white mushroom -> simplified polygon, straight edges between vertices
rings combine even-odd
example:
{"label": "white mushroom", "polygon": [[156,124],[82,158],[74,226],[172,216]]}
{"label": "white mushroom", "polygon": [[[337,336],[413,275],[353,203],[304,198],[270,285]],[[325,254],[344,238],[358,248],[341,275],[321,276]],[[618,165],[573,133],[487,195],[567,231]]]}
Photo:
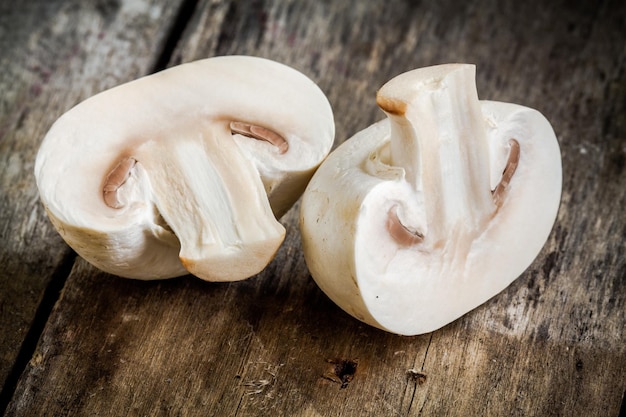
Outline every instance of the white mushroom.
{"label": "white mushroom", "polygon": [[179,276],[190,272],[205,280],[224,281],[239,280],[258,273],[270,262],[284,238],[285,230],[275,217],[280,218],[299,197],[314,171],[330,150],[334,137],[334,125],[332,111],[326,97],[312,81],[298,71],[272,61],[252,57],[233,56],[208,59],[178,66],[125,84],[99,94],[81,103],[62,116],[47,133],[37,156],[35,172],[41,198],[51,220],[68,244],[80,255],[102,270],[124,277],[150,279]]}
{"label": "white mushroom", "polygon": [[556,217],[561,194],[561,164],[558,143],[549,122],[537,111],[519,105],[478,100],[475,84],[475,69],[473,65],[451,64],[414,70],[392,79],[377,93],[377,102],[389,117],[358,133],[333,152],[316,172],[303,196],[300,221],[306,262],[315,281],[330,298],[351,315],[369,324],[398,334],[413,335],[433,331],[454,320],[492,297],[512,282],[530,265],[545,243]]}

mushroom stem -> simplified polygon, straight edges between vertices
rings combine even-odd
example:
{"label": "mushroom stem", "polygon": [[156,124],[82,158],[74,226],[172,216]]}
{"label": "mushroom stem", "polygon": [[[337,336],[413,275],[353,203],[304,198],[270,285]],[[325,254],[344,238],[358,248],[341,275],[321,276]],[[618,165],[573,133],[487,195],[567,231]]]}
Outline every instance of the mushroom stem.
{"label": "mushroom stem", "polygon": [[[486,133],[475,84],[475,67],[470,65],[456,65],[452,64],[421,69],[398,76],[381,88],[377,96],[377,103],[389,116],[391,128],[391,163],[404,169],[406,179],[417,194],[421,195],[424,202],[425,230],[417,231],[433,244],[448,238],[452,231],[458,231],[459,227],[469,233],[480,230],[488,222],[496,208],[489,188],[489,152]],[[407,78],[415,79],[417,74],[419,80],[407,88]],[[410,225],[404,225],[406,229],[411,229]]]}
{"label": "mushroom stem", "polygon": [[[137,157],[146,161],[145,170],[149,173],[154,202],[158,211],[180,241],[180,259],[187,270],[198,277],[212,281],[233,281],[249,277],[261,271],[273,257],[284,238],[285,229],[274,217],[262,183],[252,162],[245,158],[234,141],[225,139],[231,133],[222,127],[204,126],[200,133],[177,132],[178,138],[173,147],[168,141],[148,143],[137,150]],[[158,164],[166,169],[161,169],[147,164]]]}

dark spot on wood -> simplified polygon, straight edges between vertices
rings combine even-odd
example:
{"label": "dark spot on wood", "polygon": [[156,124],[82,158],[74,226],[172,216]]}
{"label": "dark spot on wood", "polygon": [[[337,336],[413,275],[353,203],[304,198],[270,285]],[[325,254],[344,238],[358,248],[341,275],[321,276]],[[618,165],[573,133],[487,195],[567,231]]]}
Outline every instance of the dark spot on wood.
{"label": "dark spot on wood", "polygon": [[583,361],[580,359],[579,358],[576,362],[576,370],[578,371],[582,371],[583,367]]}
{"label": "dark spot on wood", "polygon": [[31,95],[35,97],[39,97],[41,94],[43,90],[42,86],[40,83],[36,83],[31,86],[30,91]]}
{"label": "dark spot on wood", "polygon": [[527,299],[528,303],[533,307],[531,308],[536,308],[539,302],[541,295],[541,286],[537,279],[538,273],[534,271],[529,271],[528,278],[527,286],[528,290],[527,295]]}
{"label": "dark spot on wood", "polygon": [[331,371],[324,374],[324,378],[340,384],[340,389],[346,388],[353,379],[356,373],[358,365],[358,359],[327,359],[327,362],[332,365]]}
{"label": "dark spot on wood", "polygon": [[25,121],[30,113],[30,109],[26,106],[21,112],[19,115],[15,130],[20,130],[24,125]]}
{"label": "dark spot on wood", "polygon": [[616,151],[609,154],[609,160],[611,172],[617,176],[621,175],[624,171],[625,162],[626,160],[626,155],[622,152]]}
{"label": "dark spot on wood", "polygon": [[415,383],[418,385],[422,385],[426,382],[427,378],[427,376],[425,373],[418,371],[414,369],[409,369],[407,372],[408,377]]}
{"label": "dark spot on wood", "polygon": [[503,323],[504,327],[505,327],[510,330],[511,329],[513,328],[510,320],[508,315],[504,315],[503,319]]}
{"label": "dark spot on wood", "polygon": [[539,326],[536,331],[535,336],[536,340],[541,341],[547,341],[549,338],[549,324],[545,322],[544,322],[539,325]]}
{"label": "dark spot on wood", "polygon": [[576,29],[577,27],[576,23],[572,22],[569,22],[567,26],[567,30],[569,33],[573,33]]}
{"label": "dark spot on wood", "polygon": [[[562,225],[557,223],[554,228],[553,232],[555,237],[555,241],[558,242],[558,251],[562,253],[565,249],[568,235],[569,234],[567,229],[562,226]],[[560,270],[560,264],[559,266],[559,272]]]}
{"label": "dark spot on wood", "polygon": [[557,252],[553,251],[547,255],[543,264],[542,268],[546,282],[548,282],[552,272],[554,271],[555,274],[559,272],[559,257]]}
{"label": "dark spot on wood", "polygon": [[110,19],[114,18],[121,6],[120,0],[100,0],[96,2],[95,7],[96,11],[106,20],[110,20]]}

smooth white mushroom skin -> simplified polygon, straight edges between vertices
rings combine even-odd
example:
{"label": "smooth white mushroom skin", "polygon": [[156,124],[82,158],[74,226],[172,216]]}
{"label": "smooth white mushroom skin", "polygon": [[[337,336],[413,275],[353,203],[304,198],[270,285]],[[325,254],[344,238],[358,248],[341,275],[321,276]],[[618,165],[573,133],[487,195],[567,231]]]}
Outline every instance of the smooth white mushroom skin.
{"label": "smooth white mushroom skin", "polygon": [[59,118],[45,137],[37,156],[35,173],[41,199],[52,222],[69,245],[81,256],[104,271],[124,277],[143,279],[169,278],[190,273],[210,281],[231,281],[243,279],[258,273],[270,262],[284,239],[285,229],[276,219],[283,215],[300,196],[314,171],[329,152],[334,138],[334,124],[331,108],[324,94],[309,78],[287,66],[261,58],[230,56],[203,60],[178,66],[119,86],[87,99]]}
{"label": "smooth white mushroom skin", "polygon": [[453,321],[503,290],[532,263],[547,239],[557,215],[561,190],[561,162],[558,142],[549,122],[537,111],[519,105],[478,100],[475,84],[475,69],[473,65],[449,64],[410,71],[391,80],[378,91],[377,102],[389,117],[360,132],[333,151],[313,177],[302,198],[300,221],[305,260],[313,278],[324,292],[345,311],[368,324],[398,334],[413,335],[431,332]]}

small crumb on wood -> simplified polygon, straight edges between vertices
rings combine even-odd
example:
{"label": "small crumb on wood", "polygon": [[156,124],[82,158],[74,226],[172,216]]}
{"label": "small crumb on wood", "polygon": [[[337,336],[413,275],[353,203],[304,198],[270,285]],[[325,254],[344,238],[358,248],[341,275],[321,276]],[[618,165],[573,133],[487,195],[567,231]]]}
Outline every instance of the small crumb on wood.
{"label": "small crumb on wood", "polygon": [[273,383],[271,381],[267,379],[262,379],[260,380],[252,381],[244,383],[243,386],[250,388],[246,394],[249,395],[253,395],[262,393],[267,386]]}
{"label": "small crumb on wood", "polygon": [[[243,381],[240,385],[247,388],[246,393],[248,395],[254,395],[264,393],[266,389],[270,389],[275,383],[277,378],[278,370],[285,364],[281,364],[273,366],[270,365],[265,362],[256,362],[255,365],[262,364],[267,364],[267,366],[262,370],[271,377],[267,378],[262,378]],[[243,378],[241,374],[236,374],[235,378],[239,380]],[[267,393],[266,396],[271,396],[271,394]]]}

